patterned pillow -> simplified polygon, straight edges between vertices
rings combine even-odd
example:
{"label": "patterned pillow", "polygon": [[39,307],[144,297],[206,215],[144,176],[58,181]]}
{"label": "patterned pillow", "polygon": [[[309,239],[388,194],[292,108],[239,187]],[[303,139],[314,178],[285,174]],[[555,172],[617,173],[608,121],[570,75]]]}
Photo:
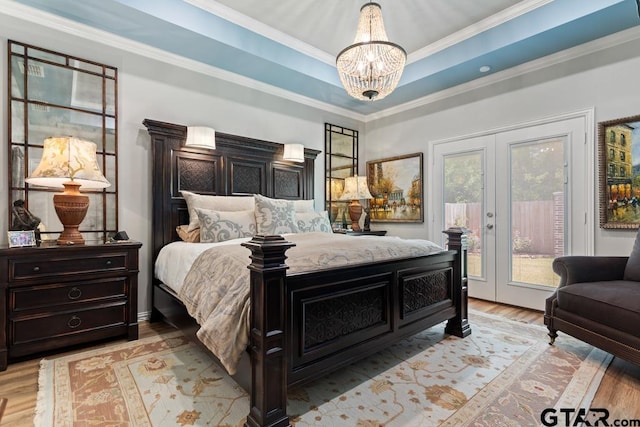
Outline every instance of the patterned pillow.
{"label": "patterned pillow", "polygon": [[274,199],[256,194],[254,195],[255,203],[255,216],[258,234],[269,235],[288,233],[298,233],[295,215],[296,215],[295,208],[293,201],[281,199]]}
{"label": "patterned pillow", "polygon": [[196,208],[195,211],[198,216],[200,224],[200,242],[207,243],[211,243],[220,242],[237,238],[250,237],[256,234],[256,226],[254,212],[253,210],[228,212],[220,211],[213,211],[204,209]]}
{"label": "patterned pillow", "polygon": [[332,233],[332,230],[327,211],[321,212],[312,212],[296,213],[296,219],[299,232],[321,232]]}
{"label": "patterned pillow", "polygon": [[197,208],[216,211],[222,211],[226,212],[235,211],[242,211],[254,209],[254,202],[253,197],[227,196],[220,196],[202,195],[182,190],[181,193],[187,204],[189,215],[189,224],[188,231],[191,231],[199,227],[199,220],[195,210]]}

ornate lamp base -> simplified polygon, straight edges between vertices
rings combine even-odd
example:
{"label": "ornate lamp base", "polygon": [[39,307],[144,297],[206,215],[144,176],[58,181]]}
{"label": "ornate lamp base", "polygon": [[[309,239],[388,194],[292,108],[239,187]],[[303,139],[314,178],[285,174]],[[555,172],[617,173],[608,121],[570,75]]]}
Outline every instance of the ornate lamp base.
{"label": "ornate lamp base", "polygon": [[352,222],[352,231],[362,231],[359,225],[359,221],[362,214],[363,208],[361,204],[360,204],[358,200],[353,200],[349,205],[348,209],[350,218]]}
{"label": "ornate lamp base", "polygon": [[89,204],[89,197],[80,193],[79,190],[80,184],[71,181],[63,184],[65,188],[63,193],[54,195],[53,199],[55,210],[64,228],[57,241],[57,245],[82,244],[85,242],[81,234],[78,230],[79,226],[86,216]]}

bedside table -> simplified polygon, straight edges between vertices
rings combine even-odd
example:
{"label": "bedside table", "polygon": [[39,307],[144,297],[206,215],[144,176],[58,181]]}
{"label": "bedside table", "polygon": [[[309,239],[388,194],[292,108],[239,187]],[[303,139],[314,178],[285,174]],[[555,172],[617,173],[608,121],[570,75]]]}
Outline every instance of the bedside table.
{"label": "bedside table", "polygon": [[387,232],[386,230],[382,230],[356,231],[349,230],[345,231],[335,231],[336,233],[349,235],[352,236],[375,235],[373,236],[385,236]]}
{"label": "bedside table", "polygon": [[0,247],[0,371],[5,370],[10,360],[70,346],[108,338],[123,337],[133,340],[138,339],[137,301],[138,250],[142,245],[137,242],[115,243],[88,242],[84,245],[62,246],[47,242],[38,247],[10,248]]}

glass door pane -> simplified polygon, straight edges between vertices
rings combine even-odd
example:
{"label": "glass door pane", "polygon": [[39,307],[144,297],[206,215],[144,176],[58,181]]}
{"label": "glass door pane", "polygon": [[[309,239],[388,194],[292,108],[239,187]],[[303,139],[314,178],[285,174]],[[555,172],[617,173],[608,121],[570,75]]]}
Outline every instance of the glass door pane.
{"label": "glass door pane", "polygon": [[554,258],[564,254],[565,209],[564,184],[565,179],[564,154],[565,137],[514,144],[510,145],[510,194],[511,253],[510,262],[510,282],[555,287],[559,284],[559,277],[553,271],[551,265]]}
{"label": "glass door pane", "polygon": [[482,219],[483,203],[483,192],[482,151],[444,155],[444,229],[455,226],[468,228],[468,275],[480,277],[485,277],[484,265],[483,240],[483,223]]}

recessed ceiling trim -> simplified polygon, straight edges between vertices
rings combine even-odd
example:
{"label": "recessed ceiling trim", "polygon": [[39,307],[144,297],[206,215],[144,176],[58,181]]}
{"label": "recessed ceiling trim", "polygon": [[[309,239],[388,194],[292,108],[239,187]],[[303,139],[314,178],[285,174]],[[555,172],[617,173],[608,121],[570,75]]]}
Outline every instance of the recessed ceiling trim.
{"label": "recessed ceiling trim", "polygon": [[457,86],[433,93],[418,99],[411,101],[373,113],[367,114],[365,118],[365,122],[376,120],[414,109],[439,101],[512,78],[565,62],[622,44],[640,39],[640,27],[634,27],[563,51],[562,51],[492,74],[485,76]]}
{"label": "recessed ceiling trim", "polygon": [[[154,2],[143,0],[103,0],[94,14],[86,3],[75,9],[73,0],[0,0],[0,16],[8,16],[20,4],[29,9],[20,17],[28,23],[38,11],[48,14],[37,23],[46,27],[131,51],[130,46],[140,44],[135,53],[208,75],[226,81],[358,120],[367,121],[425,104],[424,100],[437,100],[489,84],[487,80],[473,82],[481,65],[491,64],[494,71],[490,77],[517,75],[528,71],[527,65],[546,62],[531,61],[520,67],[523,62],[537,57],[564,49],[561,62],[571,46],[637,25],[637,14],[634,1],[628,0],[569,0],[522,0],[508,10],[516,17],[507,19],[504,11],[460,31],[450,37],[460,37],[459,41],[422,59],[408,65],[393,99],[387,98],[376,104],[355,102],[341,91],[333,63],[333,55],[326,62],[287,45],[294,42],[275,41],[269,26],[261,24],[269,34],[263,35],[236,23],[194,5],[204,5],[206,0],[165,0]],[[221,7],[234,8],[233,3],[226,0],[208,0]],[[511,73],[499,73],[506,67],[517,66]],[[463,85],[447,91],[451,85]],[[465,31],[476,36],[464,36]]]}
{"label": "recessed ceiling trim", "polygon": [[0,0],[0,14],[6,15],[72,35],[129,52],[196,72],[248,88],[256,90],[314,108],[363,122],[365,121],[365,115],[302,95],[228,71],[157,48],[79,23],[60,16],[8,0]]}
{"label": "recessed ceiling trim", "polygon": [[335,56],[315,47],[263,23],[234,10],[213,0],[182,0],[185,2],[228,21],[243,28],[291,48],[320,61],[335,66]]}
{"label": "recessed ceiling trim", "polygon": [[553,2],[553,0],[526,0],[519,3],[450,35],[441,39],[436,42],[424,47],[409,54],[407,58],[407,64],[415,62],[460,43],[485,31],[498,26],[538,8]]}

